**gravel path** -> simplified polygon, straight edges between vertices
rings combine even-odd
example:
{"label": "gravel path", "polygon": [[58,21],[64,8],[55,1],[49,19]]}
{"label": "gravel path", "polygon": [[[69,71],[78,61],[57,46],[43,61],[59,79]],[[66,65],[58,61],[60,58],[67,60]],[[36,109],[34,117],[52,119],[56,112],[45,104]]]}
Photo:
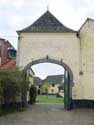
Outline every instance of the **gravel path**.
{"label": "gravel path", "polygon": [[94,125],[94,109],[74,109],[70,111],[68,111],[64,110],[63,105],[61,104],[36,104],[32,106],[29,106],[27,110],[28,111],[20,112],[19,112],[12,114],[1,117],[0,118],[0,125]]}

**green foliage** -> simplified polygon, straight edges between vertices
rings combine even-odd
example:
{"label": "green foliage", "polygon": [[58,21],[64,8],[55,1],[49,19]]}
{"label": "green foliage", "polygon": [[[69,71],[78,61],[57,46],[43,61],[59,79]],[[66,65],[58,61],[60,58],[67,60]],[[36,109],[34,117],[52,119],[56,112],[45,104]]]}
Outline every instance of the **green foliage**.
{"label": "green foliage", "polygon": [[22,72],[17,68],[10,70],[1,70],[0,68],[0,100],[1,104],[5,104],[5,107],[8,107],[10,103],[11,103],[15,104],[16,102],[16,98],[17,96],[21,96],[22,91],[25,86],[26,89],[26,84],[28,87],[27,81],[24,80],[22,76]]}
{"label": "green foliage", "polygon": [[47,94],[50,87],[50,84],[49,83],[44,83],[46,84],[42,85],[42,88],[43,92]]}
{"label": "green foliage", "polygon": [[31,85],[30,90],[29,97],[30,95],[30,103],[33,104],[36,102],[37,92],[37,87],[35,85]]}

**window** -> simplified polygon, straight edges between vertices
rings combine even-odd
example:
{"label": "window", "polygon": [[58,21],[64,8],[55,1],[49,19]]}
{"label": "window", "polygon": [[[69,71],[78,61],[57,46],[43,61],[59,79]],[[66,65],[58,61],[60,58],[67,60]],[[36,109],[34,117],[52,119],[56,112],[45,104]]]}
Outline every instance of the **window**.
{"label": "window", "polygon": [[8,50],[8,58],[16,58],[16,51],[14,50]]}
{"label": "window", "polygon": [[52,87],[55,87],[55,84],[52,84]]}

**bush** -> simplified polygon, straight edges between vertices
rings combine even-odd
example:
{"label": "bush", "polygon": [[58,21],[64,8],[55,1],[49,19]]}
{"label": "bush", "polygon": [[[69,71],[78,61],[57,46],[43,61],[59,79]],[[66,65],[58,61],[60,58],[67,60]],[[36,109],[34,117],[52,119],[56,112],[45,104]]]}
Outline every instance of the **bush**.
{"label": "bush", "polygon": [[0,68],[0,104],[5,106],[5,108],[11,108],[11,106],[15,106],[16,102],[17,102],[16,98],[17,96],[21,96],[23,85],[24,87],[23,83],[25,83],[25,89],[26,87],[27,81],[23,80],[22,73],[18,68],[14,68],[16,69],[8,70],[1,70]]}
{"label": "bush", "polygon": [[31,85],[30,90],[29,96],[30,98],[30,104],[34,104],[36,102],[37,92],[37,87],[35,85]]}

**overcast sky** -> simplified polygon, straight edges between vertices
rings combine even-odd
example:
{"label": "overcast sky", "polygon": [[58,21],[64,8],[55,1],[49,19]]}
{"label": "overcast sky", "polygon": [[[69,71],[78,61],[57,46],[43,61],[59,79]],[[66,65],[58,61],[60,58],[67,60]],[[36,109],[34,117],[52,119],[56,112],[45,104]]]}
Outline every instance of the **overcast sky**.
{"label": "overcast sky", "polygon": [[[87,17],[94,18],[94,0],[0,0],[0,37],[2,37],[7,38],[17,49],[17,37],[16,30],[19,30],[26,27],[31,24],[38,18],[47,10],[47,6],[49,6],[49,11],[51,11],[62,23],[71,28],[75,30],[78,30]],[[8,37],[3,37],[6,36]]]}
{"label": "overcast sky", "polygon": [[31,24],[38,18],[46,11],[47,11],[47,5],[48,7],[50,12],[56,17],[65,25],[70,28],[75,29],[73,30],[78,30],[84,22],[85,21],[87,17],[94,19],[94,0],[0,0],[0,37],[8,39],[15,47],[16,49],[17,47],[17,36],[16,31],[24,28]]}
{"label": "overcast sky", "polygon": [[48,63],[41,63],[43,64],[39,64],[32,66],[32,70],[34,71],[35,75],[41,78],[41,79],[45,79],[48,75],[55,75],[59,74],[57,75],[61,74],[60,75],[64,74],[64,68],[61,66],[56,64]]}

